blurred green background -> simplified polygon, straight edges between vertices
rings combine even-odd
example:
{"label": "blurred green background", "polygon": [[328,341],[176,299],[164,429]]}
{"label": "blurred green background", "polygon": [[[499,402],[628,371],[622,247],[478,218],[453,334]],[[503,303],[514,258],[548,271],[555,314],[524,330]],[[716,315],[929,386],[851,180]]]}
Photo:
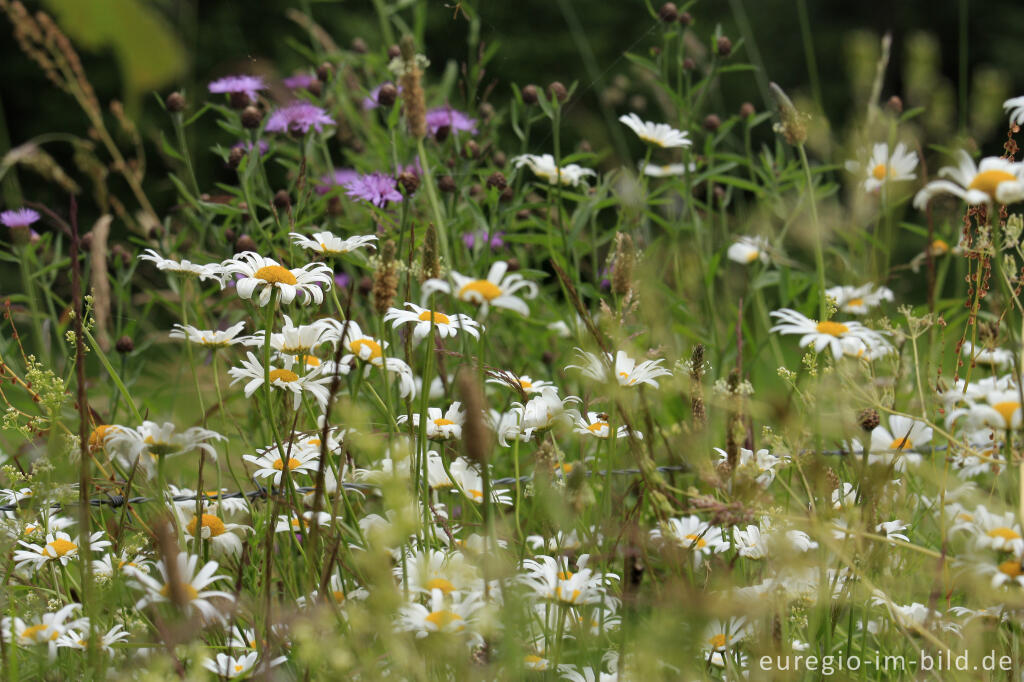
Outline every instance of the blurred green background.
{"label": "blurred green background", "polygon": [[[721,92],[709,101],[710,111],[729,116],[747,99],[760,110],[766,107],[764,85],[772,79],[807,103],[817,98],[832,129],[842,131],[863,113],[863,100],[873,76],[882,33],[892,31],[892,56],[881,99],[897,93],[911,105],[929,106],[921,124],[939,140],[959,130],[974,138],[990,153],[998,153],[1006,123],[998,104],[1023,90],[1024,56],[1017,48],[1017,27],[1024,25],[1024,4],[1016,2],[973,3],[963,0],[940,3],[918,0],[852,3],[781,0],[722,0],[688,4],[694,49],[707,49],[718,27],[736,43],[747,40],[732,58],[760,66],[757,76],[746,71],[722,79]],[[25,7],[52,12],[75,42],[102,103],[121,98],[152,146],[157,129],[171,130],[152,93],[185,88],[194,107],[209,80],[225,74],[253,71],[283,76],[313,66],[301,47],[308,44],[307,31],[287,16],[292,8],[310,13],[343,49],[359,38],[381,55],[387,47],[373,2],[279,0],[203,2],[196,0],[28,0]],[[496,83],[490,97],[499,108],[509,99],[511,83],[580,82],[569,114],[566,137],[571,145],[586,137],[597,150],[614,143],[606,124],[624,111],[637,110],[656,121],[663,116],[650,92],[636,80],[624,52],[647,54],[660,44],[662,27],[641,1],[606,2],[563,0],[516,2],[437,0],[426,2],[380,0],[400,21],[423,29],[433,78],[439,78],[446,64],[467,60],[468,14],[479,17],[479,40],[487,45],[500,43],[500,50],[488,66],[483,84]],[[0,153],[37,136],[60,131],[86,135],[86,120],[71,98],[52,87],[11,37],[10,23],[4,20],[0,52],[4,78],[0,82]],[[162,181],[159,157],[153,151],[146,183],[156,207],[166,207],[174,198],[173,187]],[[42,201],[57,201],[60,192],[23,170],[16,171],[20,193]],[[190,130],[196,150],[227,142],[211,119]],[[222,166],[201,157],[196,169],[202,187],[224,177]],[[50,144],[46,148],[66,168],[71,169],[69,145]],[[812,78],[804,37],[814,44]],[[13,184],[4,191],[5,203],[14,203]],[[614,153],[602,162],[609,167],[622,161]],[[465,107],[455,90],[451,104]],[[830,150],[818,149],[818,156],[829,157]]]}

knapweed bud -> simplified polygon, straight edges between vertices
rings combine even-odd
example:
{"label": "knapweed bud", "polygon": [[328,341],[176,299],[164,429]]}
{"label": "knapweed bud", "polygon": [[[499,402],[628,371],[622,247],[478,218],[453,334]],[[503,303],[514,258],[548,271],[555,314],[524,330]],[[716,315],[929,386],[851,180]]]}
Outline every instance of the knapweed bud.
{"label": "knapweed bud", "polygon": [[398,289],[398,274],[396,258],[397,247],[394,241],[389,239],[382,246],[380,263],[373,276],[372,292],[374,308],[378,314],[383,315],[392,305]]}
{"label": "knapweed bud", "polygon": [[330,79],[333,74],[333,66],[328,62],[322,62],[317,68],[316,73],[318,81],[325,83]]}
{"label": "knapweed bud", "polygon": [[716,51],[719,56],[727,57],[731,54],[733,47],[731,40],[725,36],[719,36],[716,42]]}
{"label": "knapweed bud", "polygon": [[466,157],[470,159],[475,159],[479,157],[480,152],[480,148],[478,143],[473,140],[469,140],[466,144],[464,148],[464,152]]}
{"label": "knapweed bud", "polygon": [[511,257],[506,260],[507,268],[507,272],[515,272],[521,269],[521,264],[517,257]]}
{"label": "knapweed bud", "polygon": [[285,210],[291,208],[291,198],[287,191],[282,189],[276,192],[272,200],[274,207],[280,210]]}
{"label": "knapweed bud", "polygon": [[494,116],[496,112],[494,106],[488,102],[483,102],[478,108],[478,112],[481,118],[485,122],[489,122]]}
{"label": "knapweed bud", "polygon": [[227,164],[230,169],[237,169],[242,160],[245,156],[245,152],[242,147],[233,147],[229,153]]}
{"label": "knapweed bud", "polygon": [[364,54],[368,52],[368,47],[366,42],[363,38],[359,37],[354,37],[351,43],[351,50],[358,54]]}
{"label": "knapweed bud", "polygon": [[508,203],[513,200],[515,195],[514,191],[512,187],[505,187],[501,192],[499,196],[499,201],[502,203]]}
{"label": "knapweed bud", "polygon": [[165,105],[168,111],[172,113],[181,113],[186,107],[186,102],[184,96],[179,92],[172,92],[165,98]]}
{"label": "knapweed bud", "polygon": [[262,114],[257,107],[250,105],[244,108],[241,114],[241,121],[244,128],[252,130],[258,128],[262,120]]}
{"label": "knapweed bud", "polygon": [[718,129],[721,125],[721,121],[720,117],[714,114],[710,114],[705,117],[703,121],[703,125],[704,129],[710,131],[714,131]]}
{"label": "knapweed bud", "polygon": [[683,66],[684,70],[688,71],[692,71],[696,69],[696,64],[694,60],[690,57],[686,57],[683,61]]}
{"label": "knapweed bud", "polygon": [[305,88],[309,93],[315,97],[319,97],[323,94],[324,83],[318,80],[314,80]]}
{"label": "knapweed bud", "polygon": [[692,24],[692,15],[688,12],[684,11],[684,12],[679,13],[678,20],[680,24],[684,26],[688,26]]}
{"label": "knapweed bud", "polygon": [[739,110],[739,116],[745,119],[750,117],[756,114],[756,108],[752,103],[748,102],[744,102],[741,106]]}
{"label": "knapweed bud", "polygon": [[257,244],[255,242],[248,234],[242,234],[235,243],[235,252],[239,253],[247,251],[252,251],[254,252],[258,250]]}
{"label": "knapweed bud", "polygon": [[492,159],[495,165],[499,168],[504,168],[507,162],[507,158],[506,154],[500,151],[492,153]]}
{"label": "knapweed bud", "polygon": [[420,184],[419,176],[414,173],[408,171],[404,171],[398,176],[397,180],[403,192],[407,197],[415,193]]}
{"label": "knapweed bud", "polygon": [[448,125],[441,125],[436,128],[434,135],[435,140],[439,143],[442,143],[447,140],[449,136],[452,128]]}
{"label": "knapweed bud", "polygon": [[893,113],[898,115],[903,112],[903,103],[900,97],[893,95],[895,96],[890,97],[886,104],[886,109]]}
{"label": "knapweed bud", "polygon": [[397,45],[390,45],[387,50],[387,55],[389,59],[394,59],[402,55],[401,48]]}
{"label": "knapweed bud", "polygon": [[860,411],[857,416],[858,425],[860,426],[862,430],[869,433],[880,425],[880,416],[876,410],[869,408]]}
{"label": "knapweed bud", "polygon": [[556,100],[560,103],[564,103],[568,96],[568,92],[564,84],[558,81],[553,81],[548,87],[547,91],[550,98]]}
{"label": "knapweed bud", "polygon": [[521,93],[524,104],[531,105],[536,104],[538,100],[538,94],[537,87],[532,84],[528,84],[522,89]]}
{"label": "knapweed bud", "polygon": [[658,15],[661,20],[666,23],[674,23],[678,18],[678,10],[676,5],[671,2],[666,2],[659,8]]}
{"label": "knapweed bud", "polygon": [[421,283],[427,279],[439,279],[441,275],[440,258],[439,251],[437,230],[433,223],[430,223],[425,234],[422,252]]}
{"label": "knapweed bud", "polygon": [[438,187],[440,191],[448,193],[455,192],[457,188],[454,178],[450,175],[443,175],[438,181]]}
{"label": "knapweed bud", "polygon": [[391,107],[397,99],[398,91],[395,85],[391,83],[384,83],[378,91],[377,102],[381,107]]}
{"label": "knapweed bud", "polygon": [[487,177],[486,183],[488,188],[496,188],[500,190],[506,189],[507,181],[503,173],[499,172],[495,172]]}
{"label": "knapweed bud", "polygon": [[132,352],[135,348],[133,340],[130,336],[124,335],[117,340],[115,347],[117,352],[124,354]]}

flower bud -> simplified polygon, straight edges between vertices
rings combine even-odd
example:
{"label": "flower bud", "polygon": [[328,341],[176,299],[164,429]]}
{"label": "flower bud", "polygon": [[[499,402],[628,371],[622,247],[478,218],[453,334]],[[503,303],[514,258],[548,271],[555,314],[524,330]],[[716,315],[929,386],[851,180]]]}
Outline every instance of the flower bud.
{"label": "flower bud", "polygon": [[886,108],[891,112],[898,115],[903,112],[903,103],[900,97],[893,95],[895,96],[890,97],[886,104]]}
{"label": "flower bud", "polygon": [[242,110],[250,104],[250,99],[248,94],[244,92],[231,92],[229,95],[229,104],[233,109]]}
{"label": "flower bud", "polygon": [[705,117],[703,121],[703,125],[704,129],[712,132],[716,130],[720,127],[721,123],[720,117],[714,114],[710,114]]}
{"label": "flower bud", "polygon": [[397,180],[402,189],[404,194],[407,196],[411,195],[416,192],[420,184],[420,179],[416,174],[408,171],[404,171],[398,176]]}
{"label": "flower bud", "polygon": [[397,99],[398,91],[395,85],[391,83],[385,83],[379,89],[377,97],[377,103],[383,107],[391,107]]}
{"label": "flower bud", "polygon": [[525,104],[530,105],[536,104],[538,100],[538,94],[537,87],[532,84],[528,84],[521,91],[522,98]]}
{"label": "flower bud", "polygon": [[696,69],[696,64],[694,60],[690,57],[686,57],[683,61],[683,66],[684,70],[688,71],[692,71]]}
{"label": "flower bud", "polygon": [[241,147],[233,147],[229,153],[229,156],[227,162],[228,167],[232,169],[237,169],[242,160],[245,156],[245,150]]}
{"label": "flower bud", "polygon": [[257,245],[253,239],[247,234],[243,234],[237,239],[235,246],[235,252],[238,253],[248,251],[257,251],[258,249]]}
{"label": "flower bud", "polygon": [[135,348],[133,340],[130,336],[124,335],[117,340],[115,347],[117,352],[124,354],[132,352]]}
{"label": "flower bud", "polygon": [[716,42],[716,51],[719,56],[727,57],[731,54],[733,47],[731,40],[725,36],[719,36]]}
{"label": "flower bud", "polygon": [[453,177],[450,175],[444,175],[438,181],[438,187],[440,191],[448,193],[455,192],[456,190],[456,184]]}
{"label": "flower bud", "polygon": [[495,165],[499,168],[504,168],[507,162],[507,158],[505,154],[501,151],[497,151],[492,154],[492,159]]}
{"label": "flower bud", "polygon": [[744,102],[741,106],[739,110],[739,116],[745,119],[750,117],[756,114],[756,110],[754,105],[749,102]]}
{"label": "flower bud", "polygon": [[258,128],[262,120],[262,114],[257,107],[250,105],[244,108],[241,114],[241,121],[244,128],[252,130]]}
{"label": "flower bud", "polygon": [[494,172],[487,178],[486,183],[489,188],[496,188],[503,191],[507,186],[507,181],[502,172]]}
{"label": "flower bud", "polygon": [[692,24],[692,15],[688,12],[684,11],[679,14],[678,19],[679,23],[684,26],[688,26]]}
{"label": "flower bud", "polygon": [[363,54],[367,53],[368,49],[367,43],[363,38],[359,37],[354,37],[351,43],[351,50],[358,54]]}
{"label": "flower bud", "polygon": [[275,208],[279,210],[285,210],[291,208],[291,200],[287,191],[282,189],[275,193],[272,201]]}
{"label": "flower bud", "polygon": [[880,416],[876,410],[868,408],[860,411],[857,416],[858,425],[866,432],[870,433],[872,430],[880,425]]}
{"label": "flower bud", "polygon": [[678,18],[678,10],[676,5],[671,2],[666,2],[659,9],[658,15],[661,20],[666,23],[674,23]]}
{"label": "flower bud", "polygon": [[172,113],[181,113],[186,107],[186,102],[184,96],[179,92],[172,92],[165,98],[165,105],[168,111]]}
{"label": "flower bud", "polygon": [[328,62],[323,62],[317,68],[316,73],[318,81],[325,83],[330,79],[333,74],[333,66]]}
{"label": "flower bud", "polygon": [[401,56],[401,48],[397,44],[389,46],[387,51],[387,55],[389,59],[394,59]]}
{"label": "flower bud", "polygon": [[560,103],[564,103],[568,96],[568,92],[565,86],[560,81],[555,81],[548,85],[548,90],[547,90],[549,97],[556,100]]}

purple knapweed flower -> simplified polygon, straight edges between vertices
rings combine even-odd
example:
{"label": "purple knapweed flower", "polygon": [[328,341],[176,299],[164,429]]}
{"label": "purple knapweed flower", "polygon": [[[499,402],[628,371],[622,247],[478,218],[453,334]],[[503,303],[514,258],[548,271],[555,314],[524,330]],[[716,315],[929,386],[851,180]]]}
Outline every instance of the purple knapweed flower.
{"label": "purple knapweed flower", "polygon": [[224,77],[209,83],[208,88],[211,93],[242,94],[246,95],[252,103],[257,101],[257,91],[266,89],[267,87],[262,77],[258,76],[242,75]]}
{"label": "purple knapweed flower", "polygon": [[343,272],[335,274],[334,279],[335,285],[341,290],[347,289],[351,281],[351,277],[346,273]]}
{"label": "purple knapweed flower", "polygon": [[401,202],[403,197],[397,188],[397,182],[394,177],[378,172],[360,175],[345,184],[347,195],[352,198],[365,200],[378,207],[384,207],[388,201]]}
{"label": "purple knapweed flower", "polygon": [[27,227],[36,222],[40,219],[40,214],[34,210],[25,208],[3,211],[0,215],[0,222],[9,228]]}
{"label": "purple knapweed flower", "polygon": [[[253,147],[253,143],[250,141],[238,141],[231,149],[241,149],[248,153],[252,151]],[[261,156],[265,154],[269,151],[269,144],[263,140],[259,140],[257,144],[258,151],[258,155]]]}
{"label": "purple knapweed flower", "polygon": [[360,174],[353,169],[341,168],[320,177],[318,185],[316,189],[317,193],[322,195],[327,193],[337,186],[345,187],[350,182],[359,178]]}
{"label": "purple knapweed flower", "polygon": [[315,76],[307,73],[298,73],[291,76],[284,78],[282,82],[288,88],[293,90],[300,89],[307,89],[317,80]]}
{"label": "purple knapweed flower", "polygon": [[304,134],[312,128],[318,132],[323,132],[323,125],[335,125],[335,121],[321,108],[304,101],[298,101],[278,109],[271,115],[266,126],[265,130],[269,132],[298,132]]}
{"label": "purple knapweed flower", "polygon": [[426,119],[429,135],[435,135],[443,127],[448,127],[451,133],[466,131],[475,135],[477,132],[476,119],[470,118],[465,114],[446,105],[446,106],[429,110],[426,115]]}
{"label": "purple knapweed flower", "polygon": [[488,230],[482,229],[476,231],[463,234],[462,238],[467,249],[473,249],[479,239],[481,244],[485,244],[489,246],[492,251],[502,248],[505,244],[503,240],[504,231],[499,231],[491,235]]}

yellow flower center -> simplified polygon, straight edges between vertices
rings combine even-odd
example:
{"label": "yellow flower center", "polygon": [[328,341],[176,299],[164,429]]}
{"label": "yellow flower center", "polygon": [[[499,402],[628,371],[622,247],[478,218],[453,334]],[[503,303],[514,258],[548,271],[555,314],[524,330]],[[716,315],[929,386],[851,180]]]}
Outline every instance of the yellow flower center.
{"label": "yellow flower center", "polygon": [[728,642],[728,637],[724,634],[716,634],[708,640],[712,647],[717,648],[721,648],[726,646]]}
{"label": "yellow flower center", "polygon": [[383,357],[382,349],[379,343],[372,339],[366,338],[362,338],[351,341],[350,348],[355,355],[362,357],[362,349],[365,348],[369,350],[369,357],[363,359],[371,360]]}
{"label": "yellow flower center", "polygon": [[605,422],[598,421],[585,427],[590,431],[596,433],[600,432],[604,429],[609,427],[609,423]]}
{"label": "yellow flower center", "polygon": [[234,670],[237,674],[237,672],[241,672],[244,668],[244,666],[240,664],[237,664],[234,666]]}
{"label": "yellow flower center", "polygon": [[1010,560],[999,564],[998,569],[999,571],[1013,578],[1020,577],[1024,572],[1020,560]]}
{"label": "yellow flower center", "polygon": [[685,539],[689,540],[692,546],[698,548],[702,548],[706,546],[707,542],[701,537],[695,534],[686,534]]}
{"label": "yellow flower center", "polygon": [[428,322],[432,321],[434,325],[446,324],[450,324],[450,318],[446,315],[442,313],[429,311],[424,311],[417,316],[419,320]]}
{"label": "yellow flower center", "polygon": [[1000,527],[988,531],[987,535],[992,538],[1000,538],[1004,540],[1009,541],[1020,539],[1021,537],[1017,532],[1010,528],[1004,527]]}
{"label": "yellow flower center", "polygon": [[556,586],[555,591],[555,595],[557,599],[571,603],[575,603],[581,594],[581,590],[575,588],[572,592],[571,595],[563,597],[561,586]]}
{"label": "yellow flower center", "polygon": [[321,361],[318,357],[311,355],[304,355],[299,358],[307,367],[316,367],[321,365]]}
{"label": "yellow flower center", "polygon": [[994,169],[978,173],[968,186],[968,189],[979,190],[994,198],[998,186],[1004,182],[1017,180],[1016,176],[1003,170]]}
{"label": "yellow flower center", "polygon": [[[226,527],[223,521],[215,515],[207,514],[203,514],[201,518],[201,527],[209,529],[210,537],[216,537],[226,532]],[[197,520],[194,516],[187,526],[186,530],[191,536],[196,536],[197,532]]]}
{"label": "yellow flower center", "polygon": [[885,164],[878,164],[872,169],[871,174],[875,179],[881,181],[885,179],[887,175],[887,169]]}
{"label": "yellow flower center", "polygon": [[519,379],[518,382],[522,389],[527,390],[532,388],[533,384],[531,381]]}
{"label": "yellow flower center", "polygon": [[574,577],[574,572],[566,570],[567,571],[562,571],[557,574],[558,580],[568,580]]}
{"label": "yellow flower center", "polygon": [[[198,596],[198,592],[190,583],[181,583],[182,592],[187,596],[189,602],[199,597]],[[171,587],[169,583],[163,586],[160,591],[160,595],[168,599],[171,599]]]}
{"label": "yellow flower center", "polygon": [[1006,425],[1010,425],[1014,413],[1021,408],[1021,404],[1019,402],[1011,401],[1005,401],[992,405],[993,409],[997,411],[1003,419]]}
{"label": "yellow flower center", "polygon": [[307,444],[315,446],[320,446],[322,441],[318,438],[312,438],[307,441]]}
{"label": "yellow flower center", "polygon": [[433,578],[426,583],[425,587],[429,590],[439,589],[446,595],[454,591],[455,589],[454,585],[449,581],[443,578]]}
{"label": "yellow flower center", "polygon": [[480,490],[472,489],[466,490],[469,494],[475,501],[479,502],[483,500],[483,492]]}
{"label": "yellow flower center", "polygon": [[541,669],[546,669],[547,661],[541,657],[533,654],[529,654],[524,657],[524,662],[529,665],[538,666],[545,666]]}
{"label": "yellow flower center", "polygon": [[[288,458],[287,469],[292,470],[301,465],[301,463],[298,459],[294,458]],[[273,468],[280,471],[284,471],[285,465],[282,459],[279,458],[273,462]]]}
{"label": "yellow flower center", "polygon": [[[61,538],[58,538],[47,545],[47,549],[52,549],[56,556],[61,557],[77,550],[78,546],[71,542]],[[45,551],[40,554],[48,554]]]}
{"label": "yellow flower center", "polygon": [[[38,624],[29,627],[24,630],[20,636],[24,639],[36,641],[37,642],[37,636],[44,632],[49,627],[45,624]],[[48,639],[51,640],[56,640],[59,634],[55,629]],[[38,640],[39,641],[46,641],[44,640]]]}
{"label": "yellow flower center", "polygon": [[482,297],[488,302],[502,295],[501,289],[493,283],[487,280],[475,280],[466,284],[460,288],[457,294],[458,298],[466,300],[468,293],[475,293]]}
{"label": "yellow flower center", "polygon": [[93,450],[103,447],[105,443],[105,439],[112,431],[116,431],[117,429],[116,425],[103,424],[96,427],[90,434],[88,442],[89,448]]}
{"label": "yellow flower center", "polygon": [[456,422],[444,418],[434,419],[433,422],[437,427],[443,426],[452,425]]}
{"label": "yellow flower center", "polygon": [[849,331],[849,327],[841,323],[830,321],[826,321],[817,323],[816,328],[818,333],[830,335],[836,337],[841,336]]}
{"label": "yellow flower center", "polygon": [[285,369],[274,369],[269,372],[269,377],[271,382],[280,381],[288,383],[296,381],[299,379],[298,375],[293,371]]}
{"label": "yellow flower center", "polygon": [[910,450],[913,446],[913,442],[908,438],[900,438],[893,440],[889,447],[890,450]]}
{"label": "yellow flower center", "polygon": [[860,307],[864,305],[864,300],[861,298],[853,298],[848,301],[846,305],[849,308]]}
{"label": "yellow flower center", "polygon": [[751,250],[746,257],[746,262],[751,263],[758,259],[761,253],[757,250]]}
{"label": "yellow flower center", "polygon": [[253,274],[254,278],[260,279],[272,284],[277,283],[282,283],[290,285],[297,285],[296,277],[287,269],[279,265],[271,265],[262,267]]}
{"label": "yellow flower center", "polygon": [[439,629],[441,629],[450,624],[456,621],[461,621],[462,617],[455,613],[449,610],[438,611],[432,612],[425,617],[425,621],[429,622]]}
{"label": "yellow flower center", "polygon": [[345,599],[345,594],[339,590],[335,590],[331,593],[333,598],[336,603],[342,603]]}
{"label": "yellow flower center", "polygon": [[945,254],[949,251],[949,247],[948,243],[941,239],[937,239],[932,242],[931,247],[934,254],[939,255]]}

